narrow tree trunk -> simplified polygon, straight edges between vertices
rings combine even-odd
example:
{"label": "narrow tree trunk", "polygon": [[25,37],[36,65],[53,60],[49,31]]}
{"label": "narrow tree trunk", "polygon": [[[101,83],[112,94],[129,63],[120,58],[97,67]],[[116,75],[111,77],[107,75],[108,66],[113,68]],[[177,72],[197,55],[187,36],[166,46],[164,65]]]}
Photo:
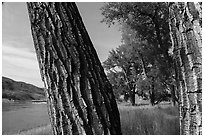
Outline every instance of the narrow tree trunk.
{"label": "narrow tree trunk", "polygon": [[154,106],[155,104],[155,92],[154,81],[154,77],[152,77],[151,80],[151,84],[148,86],[150,87],[149,90],[149,96],[151,105]]}
{"label": "narrow tree trunk", "polygon": [[187,3],[170,3],[169,12],[170,10],[170,26],[174,57],[177,63],[177,69],[181,68],[178,72],[181,76],[177,82],[183,82],[177,86],[181,86],[183,90],[180,90],[180,98],[181,103],[180,107],[182,107],[183,113],[180,120],[183,129],[181,134],[190,134],[195,135],[202,134],[202,83],[201,85],[202,77],[202,71],[201,67],[202,57],[201,51],[202,51],[201,47],[202,43],[202,31],[201,22],[202,18],[201,13],[201,7],[200,3],[195,4],[191,2]]}
{"label": "narrow tree trunk", "polygon": [[135,85],[132,85],[132,87],[130,93],[130,99],[132,106],[135,106]]}
{"label": "narrow tree trunk", "polygon": [[119,113],[111,85],[107,79],[96,52],[85,28],[75,3],[34,3],[27,3],[31,25],[32,34],[41,73],[42,79],[44,83],[46,91],[49,110],[49,114],[54,134],[121,134],[120,120]]}

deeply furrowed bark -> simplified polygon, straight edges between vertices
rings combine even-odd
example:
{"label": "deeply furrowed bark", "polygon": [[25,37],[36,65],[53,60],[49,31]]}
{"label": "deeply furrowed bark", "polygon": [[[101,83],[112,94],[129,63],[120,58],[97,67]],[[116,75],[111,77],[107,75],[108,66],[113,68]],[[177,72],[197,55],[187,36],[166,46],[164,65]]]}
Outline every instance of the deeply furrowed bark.
{"label": "deeply furrowed bark", "polygon": [[42,79],[44,83],[47,95],[47,99],[50,119],[54,134],[121,134],[120,120],[119,113],[111,85],[107,79],[96,52],[85,28],[75,3],[35,3],[29,2],[27,4],[31,25],[32,34],[41,74]]}
{"label": "deeply furrowed bark", "polygon": [[173,47],[174,51],[173,50],[174,59],[176,63],[177,70],[176,74],[181,75],[177,81],[183,83],[176,86],[180,89],[180,109],[181,113],[180,118],[181,134],[188,134],[197,135],[202,134],[202,82],[201,84],[202,78],[202,65],[201,67],[202,59],[201,49],[202,43],[202,26],[201,5],[198,3],[196,4],[192,2],[186,3],[181,2],[177,3],[170,3],[169,12],[170,10],[170,29]]}

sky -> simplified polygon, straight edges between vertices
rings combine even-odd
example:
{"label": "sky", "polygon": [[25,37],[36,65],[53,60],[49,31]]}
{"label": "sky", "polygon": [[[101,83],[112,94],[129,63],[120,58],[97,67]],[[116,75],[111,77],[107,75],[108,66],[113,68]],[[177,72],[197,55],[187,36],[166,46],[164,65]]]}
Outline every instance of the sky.
{"label": "sky", "polygon": [[[10,78],[17,81],[21,81],[33,84],[40,87],[43,87],[43,83],[41,79],[40,74],[39,68],[36,56],[31,33],[30,26],[26,4],[22,2],[15,3],[13,2],[6,2],[2,7],[2,75]],[[106,60],[111,49],[114,49],[121,44],[121,35],[119,31],[119,26],[113,26],[109,28],[105,23],[100,22],[103,17],[101,14],[100,7],[102,7],[104,3],[94,2],[88,2],[84,3],[80,2],[76,3],[82,17],[83,21],[91,39],[98,54],[99,58],[102,62]]]}

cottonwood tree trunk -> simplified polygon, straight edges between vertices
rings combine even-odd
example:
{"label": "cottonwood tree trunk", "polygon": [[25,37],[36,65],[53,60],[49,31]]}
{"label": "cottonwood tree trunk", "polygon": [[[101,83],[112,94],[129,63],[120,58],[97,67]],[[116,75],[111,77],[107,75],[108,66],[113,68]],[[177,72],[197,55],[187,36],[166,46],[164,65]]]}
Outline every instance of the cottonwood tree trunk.
{"label": "cottonwood tree trunk", "polygon": [[42,78],[46,89],[49,112],[50,119],[54,134],[121,134],[120,120],[119,113],[111,85],[107,79],[96,52],[90,39],[80,16],[79,12],[75,3],[35,3],[29,2],[27,4],[31,25],[32,34]]}
{"label": "cottonwood tree trunk", "polygon": [[135,93],[136,95],[135,90],[135,85],[131,85],[132,87],[129,93],[130,95],[130,101],[133,107],[134,105],[135,107],[135,102],[136,104],[135,99]]}
{"label": "cottonwood tree trunk", "polygon": [[150,96],[150,102],[153,107],[155,104],[155,90],[154,81],[155,83],[154,79],[155,81],[154,77],[151,78],[151,80],[152,78],[149,92]]}
{"label": "cottonwood tree trunk", "polygon": [[202,7],[201,3],[195,3],[191,2],[187,3],[181,2],[175,3],[169,3],[170,21],[169,20],[170,29],[170,33],[172,41],[173,53],[176,68],[177,78],[177,89],[179,89],[179,93],[180,121],[180,134],[193,135],[202,135],[202,67],[201,69],[202,63],[202,30]]}

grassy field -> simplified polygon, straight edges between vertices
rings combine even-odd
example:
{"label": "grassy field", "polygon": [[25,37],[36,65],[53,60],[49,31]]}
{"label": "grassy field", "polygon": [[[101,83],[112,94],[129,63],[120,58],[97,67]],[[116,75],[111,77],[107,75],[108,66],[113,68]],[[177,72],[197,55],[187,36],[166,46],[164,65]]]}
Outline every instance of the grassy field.
{"label": "grassy field", "polygon": [[[141,106],[135,107],[123,105],[119,105],[120,116],[121,116],[122,131],[124,135],[178,135],[179,133],[179,122],[178,111],[177,107],[173,107],[169,105],[162,105],[151,107],[153,106]],[[51,127],[50,125],[45,125],[45,126],[34,128],[26,131],[22,131],[17,134],[32,135],[48,135],[52,134]]]}
{"label": "grassy field", "polygon": [[21,131],[26,131],[26,130],[44,126],[48,124],[49,124],[49,119],[47,111],[47,104],[34,104],[30,102],[22,102],[4,103],[3,101],[2,106],[2,134],[16,134]]}
{"label": "grassy field", "polygon": [[160,105],[162,106],[158,106],[152,107],[153,106],[135,107],[129,107],[119,106],[120,113],[121,117],[121,121],[122,133],[125,135],[179,135],[179,122],[178,109],[175,107],[168,106],[164,106]]}
{"label": "grassy field", "polygon": [[49,124],[47,125],[43,125],[45,126],[38,127],[24,131],[19,131],[19,133],[17,134],[22,135],[52,135],[51,125]]}

